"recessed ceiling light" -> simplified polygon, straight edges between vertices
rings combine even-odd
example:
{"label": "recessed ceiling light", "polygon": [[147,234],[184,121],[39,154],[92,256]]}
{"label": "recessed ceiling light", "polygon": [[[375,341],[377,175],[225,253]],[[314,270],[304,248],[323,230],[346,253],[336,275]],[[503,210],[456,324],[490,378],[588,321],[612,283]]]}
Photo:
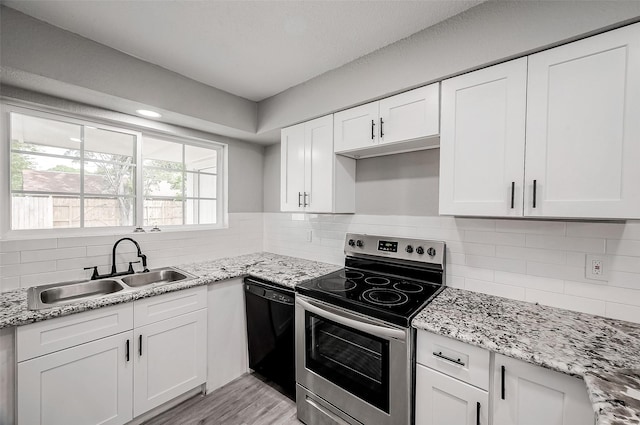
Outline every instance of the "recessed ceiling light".
{"label": "recessed ceiling light", "polygon": [[154,111],[153,111],[141,109],[135,111],[142,116],[153,118],[158,118],[162,115]]}
{"label": "recessed ceiling light", "polygon": [[69,139],[70,141],[77,142],[81,142],[83,141],[79,138],[73,138],[73,137]]}

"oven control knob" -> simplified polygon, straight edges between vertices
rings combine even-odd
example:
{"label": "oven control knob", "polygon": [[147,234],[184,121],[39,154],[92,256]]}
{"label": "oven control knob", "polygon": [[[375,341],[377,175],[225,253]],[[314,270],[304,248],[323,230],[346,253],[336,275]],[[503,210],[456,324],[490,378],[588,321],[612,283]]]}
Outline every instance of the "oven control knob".
{"label": "oven control knob", "polygon": [[434,257],[436,254],[436,250],[432,247],[431,247],[427,250],[427,254],[431,257]]}
{"label": "oven control knob", "polygon": [[358,247],[363,247],[364,244],[362,240],[357,240],[356,245]]}
{"label": "oven control knob", "polygon": [[349,246],[354,247],[355,245],[355,241],[353,239],[349,239],[348,244]]}
{"label": "oven control knob", "polygon": [[416,253],[420,255],[424,254],[424,248],[420,246],[416,248]]}
{"label": "oven control knob", "polygon": [[408,245],[405,250],[408,253],[412,253],[413,251],[413,247],[410,245]]}

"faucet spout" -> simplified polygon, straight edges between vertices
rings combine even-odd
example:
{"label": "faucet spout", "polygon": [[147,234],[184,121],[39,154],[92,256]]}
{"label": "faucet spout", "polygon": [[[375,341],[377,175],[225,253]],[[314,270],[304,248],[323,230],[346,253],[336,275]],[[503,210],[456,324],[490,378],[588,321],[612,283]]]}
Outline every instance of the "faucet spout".
{"label": "faucet spout", "polygon": [[128,274],[128,272],[124,272],[118,273],[116,269],[116,254],[117,246],[123,241],[129,241],[133,243],[137,249],[137,256],[142,259],[142,264],[144,268],[143,272],[149,272],[147,265],[147,259],[146,255],[142,254],[141,249],[137,241],[133,239],[128,237],[124,237],[115,242],[112,252],[112,261],[111,276],[114,276],[122,274]]}

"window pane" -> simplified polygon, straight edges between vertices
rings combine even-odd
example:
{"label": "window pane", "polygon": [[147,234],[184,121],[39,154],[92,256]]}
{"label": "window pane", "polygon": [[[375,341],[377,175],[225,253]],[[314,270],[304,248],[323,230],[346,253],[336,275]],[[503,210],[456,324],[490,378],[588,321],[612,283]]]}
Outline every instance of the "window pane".
{"label": "window pane", "polygon": [[85,193],[94,194],[135,195],[135,169],[131,163],[112,163],[90,162],[85,162],[84,189]]}
{"label": "window pane", "polygon": [[130,162],[135,155],[136,139],[134,135],[96,128],[90,127],[85,127],[85,135],[84,139],[85,159],[96,159],[108,161]]}
{"label": "window pane", "polygon": [[11,153],[11,190],[80,193],[80,168],[77,160],[57,158],[26,154]]}
{"label": "window pane", "polygon": [[217,150],[186,145],[185,148],[185,166],[188,171],[201,171],[211,173],[217,173]]}
{"label": "window pane", "polygon": [[179,200],[172,200],[144,199],[144,225],[146,226],[179,225],[183,225],[183,203]]}
{"label": "window pane", "polygon": [[200,217],[199,224],[212,224],[216,223],[217,214],[216,207],[216,200],[199,200],[199,209]]}
{"label": "window pane", "polygon": [[183,173],[179,171],[167,170],[168,169],[145,168],[143,175],[144,177],[144,196],[159,196],[182,197]]}
{"label": "window pane", "polygon": [[216,207],[216,200],[199,200],[187,199],[185,207],[185,224],[212,224],[216,223],[216,218],[217,214]]}
{"label": "window pane", "polygon": [[187,197],[210,198],[215,198],[217,190],[216,185],[217,176],[206,174],[186,173],[186,182],[185,193]]}
{"label": "window pane", "polygon": [[135,210],[135,203],[133,198],[119,198],[85,198],[84,203],[85,212],[84,227],[124,226],[130,226],[134,224]]}
{"label": "window pane", "polygon": [[11,228],[15,230],[28,229],[75,228],[80,227],[80,201],[78,197],[49,196],[25,196],[18,194],[12,194],[12,223]]}
{"label": "window pane", "polygon": [[182,170],[182,144],[164,141],[147,137],[145,136],[143,146],[143,157],[145,166],[153,166],[176,170]]}
{"label": "window pane", "polygon": [[79,152],[81,140],[81,126],[53,120],[12,113],[11,116],[11,148],[17,150],[25,150],[42,152],[72,156],[79,156]]}

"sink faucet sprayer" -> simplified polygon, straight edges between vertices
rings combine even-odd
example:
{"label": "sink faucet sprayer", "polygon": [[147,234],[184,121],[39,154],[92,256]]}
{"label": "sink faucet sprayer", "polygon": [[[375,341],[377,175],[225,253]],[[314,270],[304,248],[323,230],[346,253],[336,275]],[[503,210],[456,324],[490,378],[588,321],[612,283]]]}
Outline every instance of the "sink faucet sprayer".
{"label": "sink faucet sprayer", "polygon": [[137,255],[141,260],[143,268],[143,273],[149,272],[149,269],[147,267],[147,259],[146,255],[142,254],[141,249],[138,243],[133,239],[128,237],[124,237],[115,242],[112,252],[112,262],[111,273],[103,275],[99,275],[97,270],[97,266],[90,267],[86,267],[85,270],[93,269],[93,272],[91,278],[93,280],[123,275],[134,274],[133,265],[132,267],[133,262],[129,262],[129,266],[127,271],[117,272],[116,267],[116,249],[120,242],[127,240],[132,242],[136,246],[137,250]]}

